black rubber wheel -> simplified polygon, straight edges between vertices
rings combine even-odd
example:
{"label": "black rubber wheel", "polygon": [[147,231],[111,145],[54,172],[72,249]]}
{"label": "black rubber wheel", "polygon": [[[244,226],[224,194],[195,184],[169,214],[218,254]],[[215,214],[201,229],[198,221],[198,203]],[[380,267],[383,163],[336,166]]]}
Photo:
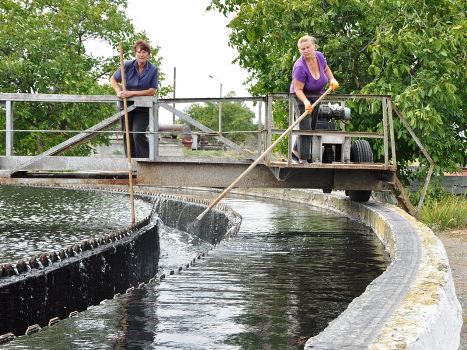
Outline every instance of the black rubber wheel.
{"label": "black rubber wheel", "polygon": [[[369,144],[367,140],[357,140],[352,142],[350,156],[351,162],[356,163],[373,163],[373,153]],[[348,190],[346,192],[352,201],[359,202],[366,202],[370,199],[371,195],[371,190]]]}
{"label": "black rubber wheel", "polygon": [[362,202],[360,203],[366,202],[370,199],[371,195],[371,190],[349,190],[349,197],[352,201],[357,202]]}
{"label": "black rubber wheel", "polygon": [[333,149],[331,145],[324,145],[322,160],[323,163],[332,163],[334,160],[334,153]]}
{"label": "black rubber wheel", "polygon": [[[333,149],[331,145],[325,145],[324,148],[323,152],[322,161],[324,163],[332,163],[334,160],[334,153]],[[323,193],[330,193],[332,192],[332,188],[324,188],[322,189]]]}

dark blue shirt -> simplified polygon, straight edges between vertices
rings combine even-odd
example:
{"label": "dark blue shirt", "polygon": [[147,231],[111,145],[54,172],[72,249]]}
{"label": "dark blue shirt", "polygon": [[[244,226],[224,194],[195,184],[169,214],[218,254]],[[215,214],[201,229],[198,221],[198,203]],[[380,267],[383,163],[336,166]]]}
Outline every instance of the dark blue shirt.
{"label": "dark blue shirt", "polygon": [[[131,61],[127,61],[124,63],[125,71],[126,86],[126,90],[131,91],[137,91],[146,90],[150,88],[154,88],[157,89],[158,85],[158,68],[149,62],[146,63],[144,70],[141,76],[139,76],[138,71],[138,65],[136,59]],[[116,81],[120,83],[122,79],[121,74],[121,69],[119,68],[113,75]],[[120,102],[118,107],[123,108]]]}
{"label": "dark blue shirt", "polygon": [[[131,91],[136,91],[145,90],[151,88],[157,89],[158,77],[158,68],[149,62],[146,63],[144,70],[141,76],[139,76],[138,71],[138,65],[136,59],[131,61],[126,61],[124,64],[125,70],[126,86],[126,90]],[[121,72],[120,68],[114,73],[114,77],[117,82],[121,82]]]}

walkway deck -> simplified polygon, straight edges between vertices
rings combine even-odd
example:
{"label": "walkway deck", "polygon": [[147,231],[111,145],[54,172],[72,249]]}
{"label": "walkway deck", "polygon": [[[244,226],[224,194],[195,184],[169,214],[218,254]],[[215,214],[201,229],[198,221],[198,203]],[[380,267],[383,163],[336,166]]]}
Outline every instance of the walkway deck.
{"label": "walkway deck", "polygon": [[[380,190],[383,182],[392,181],[395,174],[395,168],[382,164],[343,164],[339,163],[329,164],[290,164],[286,162],[270,162],[266,164],[260,164],[243,180],[239,182],[238,187],[303,188],[322,188],[366,190]],[[241,160],[218,158],[159,157],[155,160],[134,159],[132,165],[135,183],[141,185],[170,186],[205,187],[216,187],[223,188],[229,185],[251,164],[251,160]],[[6,184],[25,183],[80,183],[125,184],[128,180],[127,160],[123,158],[106,158],[49,156],[9,177],[7,171],[0,173],[0,183]],[[28,161],[32,157],[0,157],[0,169],[7,169],[16,168]]]}

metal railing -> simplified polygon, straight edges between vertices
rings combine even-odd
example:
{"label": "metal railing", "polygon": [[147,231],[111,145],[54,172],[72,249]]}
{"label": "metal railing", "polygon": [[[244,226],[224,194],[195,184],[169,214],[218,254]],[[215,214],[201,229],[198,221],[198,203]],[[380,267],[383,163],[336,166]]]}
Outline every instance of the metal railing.
{"label": "metal railing", "polygon": [[[111,95],[66,95],[30,94],[0,93],[0,104],[5,105],[5,114],[6,118],[5,129],[0,131],[5,132],[5,156],[14,156],[14,134],[20,132],[34,132],[51,133],[64,132],[82,134],[74,138],[73,142],[66,142],[54,147],[54,152],[45,152],[49,155],[53,155],[62,152],[75,144],[100,133],[122,133],[122,131],[106,131],[104,130],[117,123],[122,114],[121,112],[110,117],[98,124],[86,130],[14,130],[14,103],[18,102],[83,103],[115,103],[120,99]],[[244,149],[227,138],[223,136],[225,132],[213,130],[200,123],[185,113],[176,109],[170,104],[179,103],[230,102],[245,102],[249,101],[258,103],[258,114],[261,115],[262,105],[264,98],[256,97],[196,98],[179,99],[158,99],[154,97],[145,96],[129,98],[128,100],[134,102],[133,108],[140,107],[144,107],[149,109],[149,125],[147,133],[149,142],[149,159],[154,161],[159,154],[159,109],[163,108],[177,115],[179,119],[195,127],[204,133],[214,135],[223,143],[229,147],[241,153],[245,153]]]}
{"label": "metal railing", "polygon": [[[247,158],[251,158],[251,154],[242,147],[224,136],[238,131],[223,132],[222,130],[213,130],[197,121],[185,113],[173,107],[174,104],[200,103],[209,102],[213,103],[226,102],[253,102],[257,104],[258,129],[249,131],[257,133],[258,155],[271,146],[273,134],[281,134],[284,130],[274,128],[272,104],[276,101],[289,101],[289,125],[293,122],[294,112],[293,96],[289,94],[269,94],[264,97],[235,97],[213,98],[190,98],[158,99],[154,97],[137,97],[128,99],[134,102],[134,107],[145,107],[149,109],[149,126],[148,135],[150,151],[149,160],[155,160],[159,155],[159,113],[160,107],[176,115],[181,120],[197,129],[202,133],[215,136],[220,142],[242,154]],[[121,131],[104,131],[118,121],[122,113],[118,113],[93,127],[86,130],[14,130],[14,102],[50,102],[73,103],[116,103],[119,99],[112,95],[61,95],[39,94],[20,94],[8,93],[0,95],[0,102],[5,105],[6,116],[5,141],[5,156],[14,156],[13,143],[15,132],[64,132],[81,134],[74,141],[66,142],[55,148],[57,152],[62,152],[75,144],[100,133],[121,133]],[[384,146],[384,165],[396,165],[396,158],[392,111],[392,105],[390,96],[380,95],[331,95],[325,100],[334,101],[341,101],[361,99],[370,99],[380,101],[382,106],[383,133],[369,132],[355,132],[316,130],[311,131],[293,130],[292,135],[336,135],[363,138],[382,138]],[[291,137],[289,137],[289,143],[288,162],[290,163],[292,146]],[[270,153],[265,159],[266,164],[271,161]],[[47,155],[59,154],[53,152]],[[389,157],[389,148],[390,147],[391,157]],[[263,103],[265,106],[263,116]]]}
{"label": "metal railing", "polygon": [[[300,130],[293,130],[291,135],[309,135],[324,136],[328,135],[341,136],[351,138],[360,138],[383,139],[384,165],[396,168],[396,155],[394,134],[391,97],[387,95],[328,95],[322,103],[333,102],[338,102],[343,103],[350,100],[354,101],[363,99],[368,100],[380,101],[382,105],[382,113],[381,117],[383,124],[383,130],[382,134],[377,132],[351,132],[323,130],[312,130],[308,131]],[[283,94],[268,94],[266,97],[266,123],[263,131],[265,134],[265,150],[272,143],[272,135],[277,134],[282,134],[285,130],[273,128],[273,110],[272,106],[274,101],[288,101],[289,110],[288,115],[289,126],[293,123],[295,112],[295,103],[293,102],[294,96],[290,94],[281,93]],[[288,162],[290,164],[292,148],[292,137],[289,137],[288,150]],[[269,161],[272,159],[268,156],[265,160]],[[391,156],[389,158],[389,147]]]}

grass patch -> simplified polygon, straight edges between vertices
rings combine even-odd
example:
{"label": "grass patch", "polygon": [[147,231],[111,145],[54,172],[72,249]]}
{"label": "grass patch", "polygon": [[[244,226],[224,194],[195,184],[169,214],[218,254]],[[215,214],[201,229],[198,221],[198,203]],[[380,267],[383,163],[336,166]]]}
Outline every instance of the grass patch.
{"label": "grass patch", "polygon": [[467,229],[467,195],[455,195],[448,192],[437,189],[428,193],[424,204],[420,214],[420,220],[431,228],[435,230]]}

